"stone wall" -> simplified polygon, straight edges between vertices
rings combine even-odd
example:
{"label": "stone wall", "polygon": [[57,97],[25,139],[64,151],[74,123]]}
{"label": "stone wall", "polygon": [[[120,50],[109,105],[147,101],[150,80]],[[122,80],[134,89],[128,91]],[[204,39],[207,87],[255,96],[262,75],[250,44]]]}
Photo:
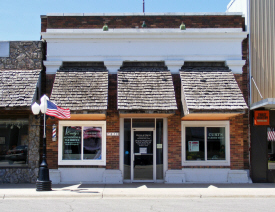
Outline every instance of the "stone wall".
{"label": "stone wall", "polygon": [[29,127],[28,156],[28,162],[27,166],[21,167],[12,167],[0,168],[0,183],[35,183],[37,179],[39,168],[39,143],[40,139],[39,132],[39,120],[35,119],[33,115],[29,115]]}
{"label": "stone wall", "polygon": [[43,65],[43,63],[44,45],[42,41],[10,41],[9,43],[10,53],[9,57],[0,57],[0,69],[5,70],[27,70],[42,69]]}

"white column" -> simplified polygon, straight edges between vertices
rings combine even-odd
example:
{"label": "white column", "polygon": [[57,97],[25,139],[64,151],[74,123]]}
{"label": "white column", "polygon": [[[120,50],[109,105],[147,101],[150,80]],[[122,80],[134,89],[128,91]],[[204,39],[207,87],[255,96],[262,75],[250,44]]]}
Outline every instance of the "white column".
{"label": "white column", "polygon": [[62,66],[62,63],[64,62],[60,61],[43,61],[43,63],[46,68],[46,74],[56,74],[57,70],[59,70],[60,66]]}
{"label": "white column", "polygon": [[104,64],[109,72],[109,73],[113,74],[117,73],[118,69],[119,70],[123,63],[123,61],[121,60],[117,61],[119,60],[114,60],[116,61],[104,61]]}
{"label": "white column", "polygon": [[179,71],[184,64],[184,60],[165,60],[165,64],[168,68],[170,70],[171,74],[179,74]]}
{"label": "white column", "polygon": [[225,61],[226,66],[230,67],[228,68],[231,69],[234,74],[242,74],[242,69],[245,64],[246,61],[244,60],[229,60]]}

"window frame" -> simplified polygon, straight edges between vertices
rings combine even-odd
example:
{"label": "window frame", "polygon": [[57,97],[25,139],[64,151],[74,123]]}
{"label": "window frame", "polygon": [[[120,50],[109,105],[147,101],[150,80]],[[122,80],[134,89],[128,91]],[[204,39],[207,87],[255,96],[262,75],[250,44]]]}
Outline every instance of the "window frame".
{"label": "window frame", "polygon": [[[106,164],[106,121],[59,121],[58,140],[58,165],[101,165],[105,166]],[[102,129],[102,148],[101,153],[102,151],[101,159],[99,160],[82,160],[84,159],[78,160],[64,160],[62,159],[63,149],[63,127],[67,127],[68,126],[72,126],[91,127],[101,127]],[[83,138],[82,136],[81,144],[81,148],[83,148]]]}
{"label": "window frame", "polygon": [[[228,121],[181,121],[182,137],[181,141],[182,145],[182,166],[230,166],[230,122]],[[207,137],[205,133],[205,137],[204,139],[205,149],[205,160],[203,161],[190,161],[186,160],[186,127],[204,127],[204,131],[206,131],[207,127],[224,127],[225,129],[225,149],[226,147],[225,154],[225,160],[207,160]]]}

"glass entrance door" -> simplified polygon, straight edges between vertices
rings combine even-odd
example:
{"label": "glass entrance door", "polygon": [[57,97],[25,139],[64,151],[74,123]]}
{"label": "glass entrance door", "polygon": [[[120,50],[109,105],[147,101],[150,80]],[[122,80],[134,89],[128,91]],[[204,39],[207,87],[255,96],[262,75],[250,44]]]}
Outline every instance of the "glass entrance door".
{"label": "glass entrance door", "polygon": [[155,163],[156,165],[155,158],[155,142],[156,144],[155,137],[155,130],[146,128],[147,129],[133,129],[132,146],[133,157],[132,164],[132,181],[155,181]]}

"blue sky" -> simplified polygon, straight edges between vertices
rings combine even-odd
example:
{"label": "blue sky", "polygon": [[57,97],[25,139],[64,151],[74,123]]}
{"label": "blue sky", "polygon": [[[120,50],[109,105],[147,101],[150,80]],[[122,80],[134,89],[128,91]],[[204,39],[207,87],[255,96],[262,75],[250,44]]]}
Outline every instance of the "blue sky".
{"label": "blue sky", "polygon": [[[40,15],[45,15],[48,13],[100,13],[102,12],[107,13],[130,12],[142,12],[142,4],[143,0],[0,0],[0,41],[7,40],[40,40]],[[228,4],[231,0],[145,0],[145,12],[225,12]]]}

